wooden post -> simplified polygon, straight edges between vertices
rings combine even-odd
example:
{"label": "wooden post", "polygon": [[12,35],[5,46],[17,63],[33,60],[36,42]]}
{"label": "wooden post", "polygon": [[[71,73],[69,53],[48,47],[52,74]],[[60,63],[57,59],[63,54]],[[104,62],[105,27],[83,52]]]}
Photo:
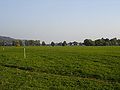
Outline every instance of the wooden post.
{"label": "wooden post", "polygon": [[26,51],[24,47],[24,58],[26,58]]}

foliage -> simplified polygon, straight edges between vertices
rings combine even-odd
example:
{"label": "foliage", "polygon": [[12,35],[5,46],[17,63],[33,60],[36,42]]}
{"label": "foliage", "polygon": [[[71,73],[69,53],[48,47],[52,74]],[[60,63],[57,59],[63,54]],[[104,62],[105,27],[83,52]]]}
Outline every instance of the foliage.
{"label": "foliage", "polygon": [[53,42],[51,42],[51,46],[55,46],[55,43]]}
{"label": "foliage", "polygon": [[66,46],[67,44],[67,42],[65,40],[62,44],[62,46]]}
{"label": "foliage", "polygon": [[43,40],[42,42],[42,46],[45,46],[46,44]]}
{"label": "foliage", "polygon": [[54,42],[49,43],[51,44],[46,44],[45,41],[42,41],[42,43],[40,43],[40,40],[14,40],[16,39],[10,40],[0,40],[0,46],[42,46],[40,45],[45,46],[51,46],[49,45],[54,46],[120,46],[120,39],[114,38],[110,39],[106,38],[107,39],[102,38],[100,39],[94,40],[94,41],[90,39],[85,39],[83,43],[74,41],[75,42],[71,42],[67,43],[66,41],[56,43]]}

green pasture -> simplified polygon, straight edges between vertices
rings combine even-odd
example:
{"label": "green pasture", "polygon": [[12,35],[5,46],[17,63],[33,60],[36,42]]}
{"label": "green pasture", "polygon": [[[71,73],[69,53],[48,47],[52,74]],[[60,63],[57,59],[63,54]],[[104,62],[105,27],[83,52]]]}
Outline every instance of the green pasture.
{"label": "green pasture", "polygon": [[69,46],[62,47],[56,46],[57,47],[43,46],[34,46],[32,47],[25,47],[26,48],[26,58],[23,57],[23,47],[0,47],[0,90],[120,90],[120,47],[118,46],[109,46],[95,47],[89,46],[91,47],[81,46],[73,46],[69,47]]}

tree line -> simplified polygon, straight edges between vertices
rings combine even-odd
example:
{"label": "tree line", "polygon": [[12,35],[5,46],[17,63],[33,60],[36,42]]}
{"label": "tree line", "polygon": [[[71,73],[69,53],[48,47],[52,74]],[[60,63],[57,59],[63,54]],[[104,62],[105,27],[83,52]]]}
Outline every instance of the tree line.
{"label": "tree line", "polygon": [[54,42],[49,43],[51,44],[46,44],[46,42],[44,41],[40,42],[40,40],[0,40],[0,46],[120,46],[120,39],[114,38],[111,39],[105,38],[106,39],[102,38],[101,39],[93,40],[89,39],[85,39],[83,43],[75,41],[73,42],[68,42],[68,43],[65,41],[56,43]]}
{"label": "tree line", "polygon": [[85,39],[84,41],[84,45],[89,46],[120,46],[120,39],[114,38],[110,39],[106,38],[107,39],[102,38],[100,39],[94,40],[94,41],[90,39]]}

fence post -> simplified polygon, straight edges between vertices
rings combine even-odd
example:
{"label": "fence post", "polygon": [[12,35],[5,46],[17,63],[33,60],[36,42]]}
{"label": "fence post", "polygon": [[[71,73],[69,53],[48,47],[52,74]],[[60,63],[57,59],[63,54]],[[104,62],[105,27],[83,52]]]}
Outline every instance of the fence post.
{"label": "fence post", "polygon": [[26,58],[26,50],[24,46],[24,58]]}

